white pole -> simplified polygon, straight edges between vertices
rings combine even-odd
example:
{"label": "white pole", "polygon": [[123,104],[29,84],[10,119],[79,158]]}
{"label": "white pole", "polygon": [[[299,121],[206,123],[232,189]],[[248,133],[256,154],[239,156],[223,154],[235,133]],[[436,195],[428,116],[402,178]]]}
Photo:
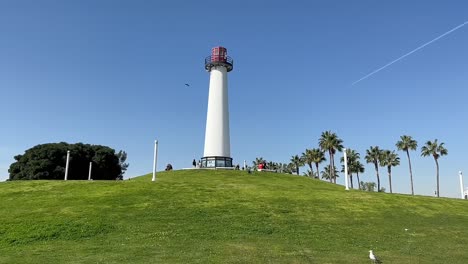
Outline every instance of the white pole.
{"label": "white pole", "polygon": [[460,184],[461,192],[461,198],[464,199],[465,199],[464,194],[464,189],[463,178],[462,171],[459,171]]}
{"label": "white pole", "polygon": [[244,160],[244,166],[243,164],[244,170],[248,169],[246,167],[246,160]]}
{"label": "white pole", "polygon": [[152,180],[153,182],[156,181],[156,173],[157,159],[158,143],[157,139],[156,141],[155,139],[154,154],[153,171],[153,175]]}
{"label": "white pole", "polygon": [[91,180],[92,164],[92,162],[90,162],[89,165],[89,171],[88,180]]}
{"label": "white pole", "polygon": [[68,176],[69,162],[70,152],[68,149],[67,151],[66,165],[65,172],[65,176],[64,180],[67,180]]}
{"label": "white pole", "polygon": [[346,148],[343,149],[344,161],[344,165],[345,181],[345,190],[349,190],[348,175],[347,157]]}

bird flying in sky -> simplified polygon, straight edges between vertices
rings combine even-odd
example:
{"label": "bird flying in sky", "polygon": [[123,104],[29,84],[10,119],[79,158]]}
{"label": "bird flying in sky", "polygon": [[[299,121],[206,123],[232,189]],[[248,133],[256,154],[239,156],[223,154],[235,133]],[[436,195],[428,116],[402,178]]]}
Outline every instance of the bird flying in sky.
{"label": "bird flying in sky", "polygon": [[185,83],[185,86],[189,87],[190,85],[191,84]]}

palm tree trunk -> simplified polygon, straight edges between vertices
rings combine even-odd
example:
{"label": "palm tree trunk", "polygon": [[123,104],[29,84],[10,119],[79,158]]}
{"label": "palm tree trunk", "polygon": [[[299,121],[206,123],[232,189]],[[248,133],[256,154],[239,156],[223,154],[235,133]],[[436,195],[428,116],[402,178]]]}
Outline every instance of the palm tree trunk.
{"label": "palm tree trunk", "polygon": [[391,173],[391,166],[388,166],[388,173],[389,181],[390,193],[392,193],[392,188]]}
{"label": "palm tree trunk", "polygon": [[440,197],[439,186],[439,165],[437,159],[438,158],[434,158],[436,163],[436,167],[437,175],[436,173],[437,181],[437,197]]}
{"label": "palm tree trunk", "polygon": [[349,173],[349,176],[351,188],[351,189],[355,188],[353,186],[353,177],[352,173]]}
{"label": "palm tree trunk", "polygon": [[374,162],[376,173],[377,181],[377,185],[378,189],[377,192],[380,192],[380,180],[378,166],[377,162]]}
{"label": "palm tree trunk", "polygon": [[311,171],[311,175],[308,175],[312,177],[313,177],[314,173],[313,171],[313,167],[312,163],[308,163],[309,166]]}
{"label": "palm tree trunk", "polygon": [[411,185],[411,190],[413,196],[414,194],[413,181],[412,170],[410,158],[409,154],[409,150],[408,149],[406,150],[409,164],[410,177]]}
{"label": "palm tree trunk", "polygon": [[296,163],[296,174],[299,175],[299,167]]}

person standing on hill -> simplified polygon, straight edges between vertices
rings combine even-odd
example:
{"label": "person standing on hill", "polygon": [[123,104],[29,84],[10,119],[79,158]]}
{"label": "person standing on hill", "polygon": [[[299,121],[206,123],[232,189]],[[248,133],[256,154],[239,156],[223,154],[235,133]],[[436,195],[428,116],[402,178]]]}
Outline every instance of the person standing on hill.
{"label": "person standing on hill", "polygon": [[195,159],[194,158],[192,164],[195,169],[197,164]]}

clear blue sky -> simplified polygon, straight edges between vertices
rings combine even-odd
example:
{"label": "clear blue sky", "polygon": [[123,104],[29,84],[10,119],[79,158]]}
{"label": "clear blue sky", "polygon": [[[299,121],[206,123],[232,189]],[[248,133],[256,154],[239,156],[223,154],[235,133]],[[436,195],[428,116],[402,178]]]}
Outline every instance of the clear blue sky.
{"label": "clear blue sky", "polygon": [[[371,144],[393,150],[400,135],[411,135],[421,144],[436,138],[445,143],[450,155],[441,158],[441,196],[459,197],[458,170],[468,172],[467,110],[468,86],[468,26],[464,27],[353,86],[354,81],[458,25],[468,20],[468,3],[464,1],[225,1],[38,1],[8,0],[0,2],[0,180],[5,180],[14,156],[37,144],[62,141],[100,144],[127,151],[130,165],[126,178],[152,172],[153,139],[160,141],[158,170],[163,170],[168,162],[176,168],[189,167],[193,158],[199,159],[203,153],[209,75],[204,69],[203,61],[213,46],[224,45],[235,62],[234,70],[229,75],[231,146],[234,162],[251,161],[260,156],[268,160],[284,162],[308,148],[316,147],[321,131],[332,130],[342,138],[347,147],[355,149],[363,156]],[[435,189],[435,164],[432,158],[421,158],[419,149],[412,154],[416,193],[431,195]],[[400,151],[401,165],[393,170],[394,192],[408,193],[410,188],[406,156]],[[376,181],[373,166],[368,164],[362,180]],[[381,167],[382,185],[388,189],[386,170]]]}

